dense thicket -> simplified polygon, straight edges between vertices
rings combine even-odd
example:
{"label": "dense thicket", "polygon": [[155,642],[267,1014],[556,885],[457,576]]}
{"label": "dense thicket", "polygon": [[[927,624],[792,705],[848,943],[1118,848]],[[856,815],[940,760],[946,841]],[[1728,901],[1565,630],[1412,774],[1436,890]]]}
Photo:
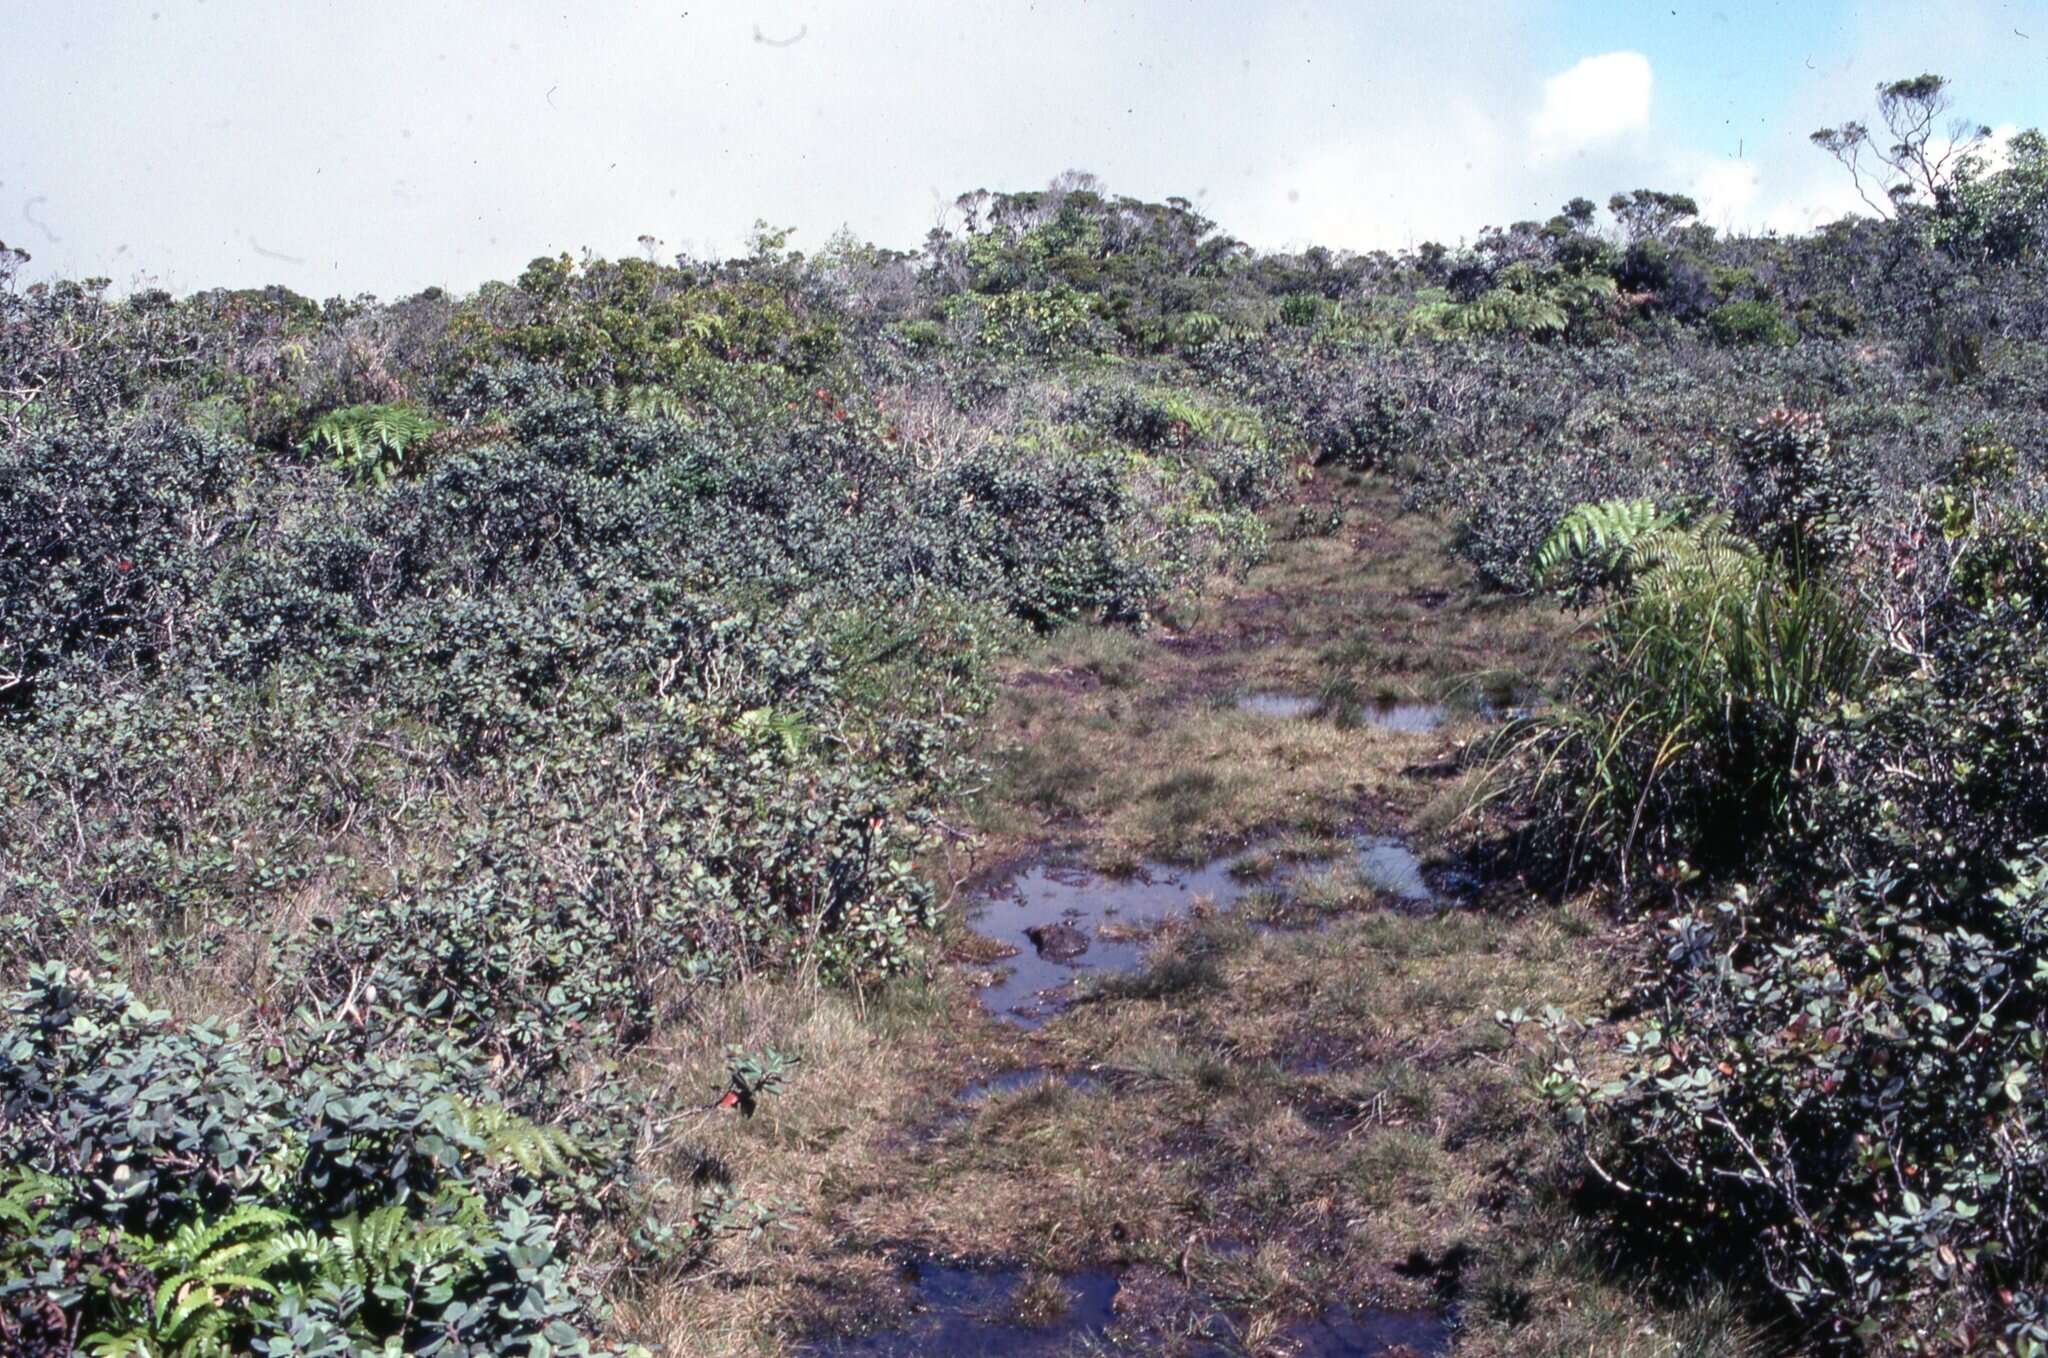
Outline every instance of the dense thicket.
{"label": "dense thicket", "polygon": [[[0,1040],[0,1338],[25,1352],[67,1352],[89,1323],[112,1351],[581,1352],[598,1330],[592,1221],[648,1218],[631,1249],[686,1258],[762,1217],[720,1183],[651,1183],[633,1161],[638,1106],[604,1071],[734,969],[773,966],[850,979],[910,965],[933,906],[918,860],[973,774],[964,754],[989,655],[1020,632],[1085,617],[1129,622],[1260,549],[1258,509],[1310,464],[1381,470],[1456,526],[1455,547],[1499,590],[1555,589],[1586,614],[1591,644],[1556,709],[1506,733],[1500,774],[1529,820],[1522,851],[1657,904],[1659,933],[1626,1051],[1588,1045],[1552,1081],[1603,1174],[1701,1258],[1772,1287],[1822,1330],[2041,1343],[2040,839],[2048,829],[2048,330],[2041,141],[2029,133],[2001,169],[1967,157],[1928,193],[1798,239],[1718,236],[1681,196],[1643,190],[1403,255],[1255,254],[1178,201],[1138,203],[1071,175],[1040,193],[970,195],[916,255],[840,240],[805,258],[772,232],[730,262],[548,259],[471,295],[311,301],[281,289],[114,298],[100,281],[0,288],[0,960],[14,993]],[[181,1026],[125,990],[240,1014],[238,1026]],[[732,1090],[752,1107],[781,1058],[735,1053]]]}

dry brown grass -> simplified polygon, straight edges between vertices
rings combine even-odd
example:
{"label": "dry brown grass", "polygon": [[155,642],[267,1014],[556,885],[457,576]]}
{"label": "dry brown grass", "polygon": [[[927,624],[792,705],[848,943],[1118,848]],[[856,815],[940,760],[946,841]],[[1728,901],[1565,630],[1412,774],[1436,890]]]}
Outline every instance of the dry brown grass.
{"label": "dry brown grass", "polygon": [[[881,1257],[847,1251],[830,1206],[870,1176],[890,1130],[914,1119],[933,1081],[946,1079],[953,1056],[937,1037],[948,1029],[947,1006],[964,1001],[956,982],[936,989],[906,981],[872,997],[833,991],[791,979],[749,979],[711,993],[704,1006],[658,1035],[638,1053],[629,1076],[660,1095],[659,1104],[700,1110],[676,1123],[647,1128],[643,1149],[650,1172],[685,1186],[704,1159],[739,1167],[742,1190],[757,1200],[792,1205],[791,1230],[725,1242],[708,1266],[684,1276],[654,1277],[622,1288],[615,1328],[660,1354],[711,1355],[781,1351],[784,1340],[807,1330],[857,1320],[888,1286],[891,1268]],[[764,1101],[753,1119],[711,1106],[726,1081],[725,1050],[729,1044],[794,1054],[802,1061],[786,1090]]]}

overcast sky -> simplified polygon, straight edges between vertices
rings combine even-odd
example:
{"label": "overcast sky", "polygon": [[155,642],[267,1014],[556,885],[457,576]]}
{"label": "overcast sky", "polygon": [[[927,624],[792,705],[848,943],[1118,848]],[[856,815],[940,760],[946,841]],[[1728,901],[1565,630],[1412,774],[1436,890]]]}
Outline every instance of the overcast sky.
{"label": "overcast sky", "polygon": [[643,233],[698,255],[736,252],[755,218],[799,229],[793,245],[814,248],[841,227],[882,243],[912,248],[961,191],[1036,187],[1067,167],[1098,173],[1113,191],[1154,199],[1180,193],[1254,245],[1370,248],[1469,238],[1482,226],[1551,213],[1565,198],[1646,186],[1694,192],[1714,225],[1797,229],[1856,205],[1843,174],[1805,139],[1820,124],[1867,114],[1876,82],[1931,69],[1955,80],[1960,112],[1999,127],[2048,123],[2048,0],[1640,0],[1353,0],[1349,3],[811,0],[653,5],[581,0],[371,4],[301,0],[0,0],[0,238],[32,252],[31,277],[103,275],[178,289],[280,282],[317,296],[471,286],[559,250],[633,254]]}

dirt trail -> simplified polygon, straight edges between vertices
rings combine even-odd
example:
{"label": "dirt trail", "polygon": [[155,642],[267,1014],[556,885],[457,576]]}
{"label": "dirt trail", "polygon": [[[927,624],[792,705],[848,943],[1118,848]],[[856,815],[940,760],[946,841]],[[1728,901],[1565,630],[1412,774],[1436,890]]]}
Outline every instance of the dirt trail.
{"label": "dirt trail", "polygon": [[1553,1003],[1589,1007],[1605,986],[1595,918],[1580,907],[1536,902],[1517,882],[1479,882],[1458,862],[1459,753],[1502,707],[1528,702],[1551,670],[1563,626],[1552,613],[1477,593],[1430,520],[1404,513],[1388,486],[1358,481],[1309,488],[1326,533],[1293,535],[1294,508],[1276,514],[1270,561],[1145,634],[1073,628],[1012,665],[987,730],[996,780],[976,810],[984,838],[950,866],[962,885],[940,967],[922,987],[783,1035],[812,1048],[827,1091],[798,1089],[734,1159],[757,1164],[779,1147],[796,1188],[815,1204],[792,1243],[733,1265],[723,1279],[735,1333],[848,1337],[797,1342],[815,1354],[1375,1353],[1636,1351],[1644,1303],[1588,1267],[1575,1222],[1547,1187],[1556,1146],[1530,1092],[1542,1063],[1493,1022],[1496,1011]]}

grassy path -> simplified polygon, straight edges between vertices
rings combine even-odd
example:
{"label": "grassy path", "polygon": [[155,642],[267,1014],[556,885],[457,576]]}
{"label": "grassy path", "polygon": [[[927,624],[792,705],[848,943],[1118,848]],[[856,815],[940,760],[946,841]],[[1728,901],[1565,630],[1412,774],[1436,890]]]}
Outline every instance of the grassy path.
{"label": "grassy path", "polygon": [[[1461,744],[1479,736],[1487,704],[1519,700],[1551,674],[1563,626],[1547,611],[1477,594],[1430,520],[1403,513],[1388,486],[1366,481],[1305,487],[1306,511],[1277,512],[1271,560],[1145,635],[1075,628],[1011,664],[987,732],[996,781],[975,809],[984,839],[948,867],[960,886],[940,961],[922,981],[856,997],[767,982],[737,986],[652,1054],[678,1088],[710,1083],[726,1040],[802,1053],[806,1074],[754,1121],[714,1120],[688,1134],[746,1167],[748,1191],[800,1205],[795,1231],[726,1253],[712,1272],[649,1284],[622,1317],[627,1331],[669,1353],[791,1352],[805,1334],[889,1330],[946,1286],[981,1290],[960,1302],[962,1333],[989,1344],[988,1317],[1019,1326],[989,1352],[1072,1352],[1068,1329],[1160,1353],[1395,1352],[1440,1341],[1441,1317],[1455,1316],[1457,1354],[1698,1354],[1742,1352],[1740,1335],[1715,1308],[1664,1309],[1614,1276],[1555,1191],[1557,1146],[1528,1089],[1541,1058],[1509,1041],[1493,1014],[1548,1003],[1589,1010],[1608,987],[1607,922],[1583,904],[1540,902],[1510,881],[1448,899]],[[1021,864],[1046,855],[1109,872],[1243,854],[1255,870],[1307,860],[1288,894],[1255,891],[1233,910],[1195,909],[1152,932],[1141,970],[1102,981],[1033,1031],[990,1018],[974,986],[1003,964],[999,929],[975,933],[966,907]],[[1351,835],[1400,839],[1423,857],[1444,900],[1424,908],[1392,896],[1349,867]],[[842,1352],[966,1352],[925,1315],[920,1336],[848,1345]],[[1374,719],[1385,702],[1440,704],[1441,725],[1393,730]],[[1274,716],[1238,705],[1244,693],[1318,698],[1319,714]],[[927,1272],[922,1295],[902,1267],[917,1260],[1005,1266],[1001,1274]]]}

